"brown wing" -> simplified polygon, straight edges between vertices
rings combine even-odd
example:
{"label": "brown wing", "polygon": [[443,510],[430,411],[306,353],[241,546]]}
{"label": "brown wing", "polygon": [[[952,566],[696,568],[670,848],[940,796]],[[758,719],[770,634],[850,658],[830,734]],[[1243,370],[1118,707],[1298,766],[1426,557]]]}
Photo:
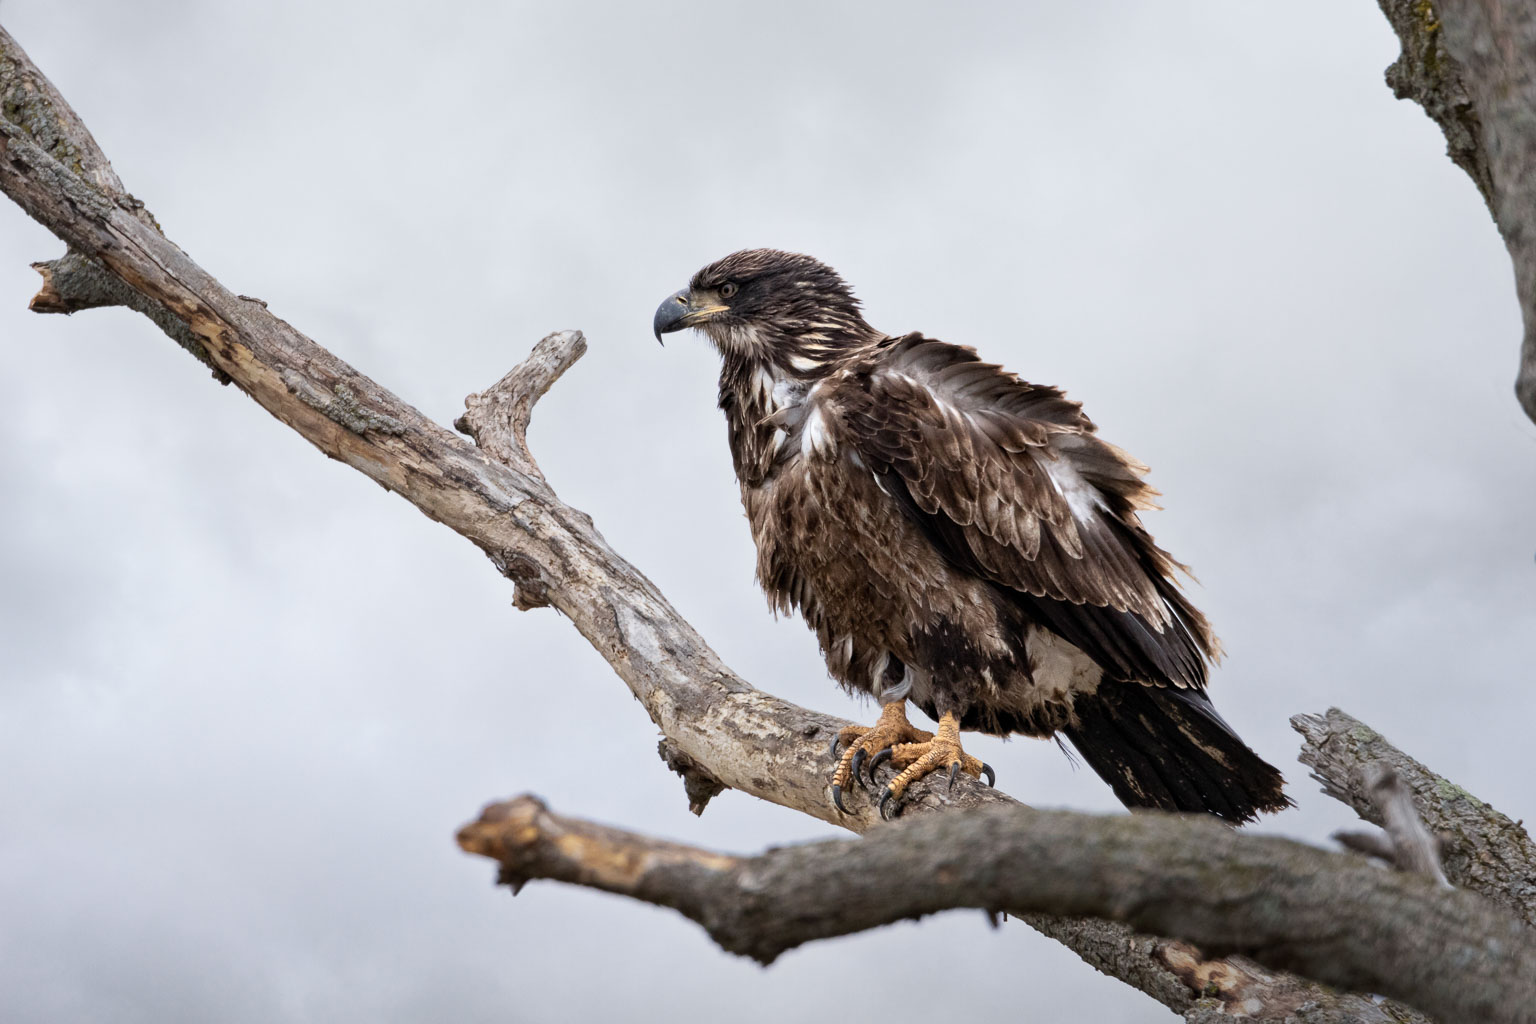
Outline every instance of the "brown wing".
{"label": "brown wing", "polygon": [[1205,620],[1179,591],[1172,574],[1182,567],[1156,545],[1140,523],[1136,510],[1153,507],[1153,491],[1141,480],[1146,467],[1096,436],[1091,421],[1057,389],[1030,385],[997,366],[980,361],[973,350],[914,335],[891,340],[844,375],[836,389],[837,426],[887,492],[900,503],[952,563],[997,584],[1025,606],[1035,620],[1077,645],[1118,678],[1201,688],[1217,645]]}

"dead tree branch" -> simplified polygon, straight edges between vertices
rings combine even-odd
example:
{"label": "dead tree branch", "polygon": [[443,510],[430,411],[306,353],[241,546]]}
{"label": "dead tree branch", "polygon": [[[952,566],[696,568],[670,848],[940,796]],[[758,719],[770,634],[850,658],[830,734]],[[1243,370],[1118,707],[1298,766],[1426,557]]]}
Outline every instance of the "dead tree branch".
{"label": "dead tree branch", "polygon": [[1302,763],[1307,764],[1326,794],[1352,806],[1362,819],[1382,827],[1387,822],[1365,776],[1366,770],[1377,765],[1390,769],[1411,794],[1417,811],[1427,829],[1442,836],[1444,877],[1456,887],[1468,889],[1508,908],[1529,925],[1536,925],[1536,846],[1522,826],[1396,748],[1378,733],[1335,707],[1322,716],[1296,715],[1290,723],[1303,737]]}
{"label": "dead tree branch", "polygon": [[558,332],[542,340],[526,359],[485,392],[466,396],[466,411],[454,422],[457,430],[472,437],[481,451],[542,481],[544,477],[529,451],[525,437],[534,405],[563,373],[586,353],[586,342],[579,332]]}
{"label": "dead tree branch", "polygon": [[1209,819],[1156,814],[1104,817],[1012,807],[930,817],[873,831],[861,840],[839,840],[775,849],[751,858],[722,855],[553,814],[534,797],[491,806],[460,833],[461,846],[499,861],[503,881],[516,887],[535,877],[594,887],[674,909],[702,925],[722,948],[767,963],[802,943],[958,907],[1104,917],[1147,930],[1187,936],[1207,951],[1247,953],[1259,961],[1344,988],[1384,992],[1445,1020],[1536,1021],[1536,935],[1506,911],[1470,893],[1443,888],[1421,877],[1375,869],[1363,860],[1274,838],[1240,834]]}
{"label": "dead tree branch", "polygon": [[1423,875],[1444,886],[1449,886],[1441,865],[1441,840],[1423,825],[1414,805],[1412,793],[1392,768],[1378,764],[1368,767],[1363,773],[1363,780],[1384,827],[1385,832],[1335,832],[1333,838],[1348,848],[1383,861],[1399,870]]}
{"label": "dead tree branch", "polygon": [[[39,108],[20,84],[43,79],[10,37],[0,33],[0,90],[6,115],[0,122],[0,189],[78,252],[96,261],[126,288],[166,307],[238,388],[333,459],[345,462],[479,546],[533,603],[560,609],[611,664],[665,735],[724,785],[860,831],[878,820],[869,802],[858,795],[848,816],[838,815],[826,797],[825,746],[846,720],[811,712],[758,691],[730,671],[644,575],[610,549],[586,515],[562,503],[536,471],[520,442],[533,399],[576,359],[584,342],[578,332],[563,332],[546,339],[535,358],[474,401],[464,420],[492,449],[510,456],[504,462],[438,425],[265,309],[225,288],[165,237],[120,190],[105,191],[60,162],[39,142],[37,119],[74,119],[58,98]],[[1009,799],[963,778],[950,795],[941,782],[923,786],[912,807],[977,806]],[[76,304],[80,276],[55,273],[48,283],[51,303]],[[76,164],[98,158],[78,153]]]}
{"label": "dead tree branch", "polygon": [[1488,204],[1513,261],[1525,330],[1516,385],[1517,397],[1529,418],[1536,421],[1536,7],[1526,3],[1504,3],[1493,0],[1378,0],[1402,43],[1402,56],[1387,69],[1386,78],[1396,97],[1416,100],[1444,131],[1450,158],[1467,172]]}

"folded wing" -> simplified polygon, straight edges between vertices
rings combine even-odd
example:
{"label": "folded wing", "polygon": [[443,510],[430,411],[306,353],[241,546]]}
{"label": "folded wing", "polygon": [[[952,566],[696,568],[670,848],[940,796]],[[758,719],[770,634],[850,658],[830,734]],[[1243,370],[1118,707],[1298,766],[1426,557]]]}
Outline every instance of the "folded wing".
{"label": "folded wing", "polygon": [[1117,679],[1203,689],[1208,659],[1216,656],[1217,644],[1204,617],[1183,596],[1172,576],[1181,566],[1155,544],[1140,523],[1136,511],[1154,506],[1141,463],[1096,436],[1093,423],[1057,389],[1031,385],[962,347],[913,335],[891,340],[851,370],[837,389],[838,427],[883,488],[892,495],[951,563],[992,582],[1024,606],[1036,621],[1081,648]]}

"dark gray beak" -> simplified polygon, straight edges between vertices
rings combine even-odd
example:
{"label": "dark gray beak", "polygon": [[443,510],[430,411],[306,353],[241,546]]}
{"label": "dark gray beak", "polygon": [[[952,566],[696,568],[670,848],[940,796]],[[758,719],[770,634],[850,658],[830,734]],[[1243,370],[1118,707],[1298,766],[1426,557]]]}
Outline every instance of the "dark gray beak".
{"label": "dark gray beak", "polygon": [[684,329],[690,325],[685,322],[692,310],[689,301],[689,289],[682,289],[672,294],[659,305],[653,319],[653,328],[657,341],[662,344],[662,335]]}

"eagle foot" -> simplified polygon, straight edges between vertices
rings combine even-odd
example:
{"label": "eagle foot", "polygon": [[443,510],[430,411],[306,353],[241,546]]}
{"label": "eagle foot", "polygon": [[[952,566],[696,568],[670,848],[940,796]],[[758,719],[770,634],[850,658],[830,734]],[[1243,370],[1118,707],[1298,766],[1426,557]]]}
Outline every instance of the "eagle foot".
{"label": "eagle foot", "polygon": [[992,785],[995,781],[995,773],[989,765],[965,753],[960,744],[958,720],[952,713],[946,713],[940,720],[938,733],[925,741],[899,744],[878,752],[870,761],[869,769],[872,780],[874,770],[886,760],[903,770],[882,789],[877,806],[883,820],[896,815],[902,796],[911,784],[930,773],[948,768],[948,787],[951,791],[958,776],[963,773]]}
{"label": "eagle foot", "polygon": [[[873,755],[877,758],[895,747],[921,745],[934,738],[934,734],[916,728],[907,720],[904,700],[883,705],[879,719],[873,727],[847,726],[834,737],[829,750],[830,756],[836,756],[839,746],[846,744],[833,777],[832,799],[839,812],[849,813],[843,801],[843,792],[856,779],[862,787],[869,789],[860,772],[867,758]],[[870,782],[874,783],[873,768],[876,760],[870,759]]]}

